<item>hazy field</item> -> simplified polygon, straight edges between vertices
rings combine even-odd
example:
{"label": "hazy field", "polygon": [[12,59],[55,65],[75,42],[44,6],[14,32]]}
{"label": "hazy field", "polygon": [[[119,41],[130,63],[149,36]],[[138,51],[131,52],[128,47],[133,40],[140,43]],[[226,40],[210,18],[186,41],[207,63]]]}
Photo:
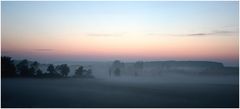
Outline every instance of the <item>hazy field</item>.
{"label": "hazy field", "polygon": [[7,79],[2,79],[1,82],[2,87],[1,91],[2,95],[2,107],[238,107],[239,103],[238,96],[239,96],[238,77],[228,76],[230,77],[175,77],[158,78],[140,78],[127,77],[99,79],[79,79],[75,78],[61,79],[29,79],[25,78]]}

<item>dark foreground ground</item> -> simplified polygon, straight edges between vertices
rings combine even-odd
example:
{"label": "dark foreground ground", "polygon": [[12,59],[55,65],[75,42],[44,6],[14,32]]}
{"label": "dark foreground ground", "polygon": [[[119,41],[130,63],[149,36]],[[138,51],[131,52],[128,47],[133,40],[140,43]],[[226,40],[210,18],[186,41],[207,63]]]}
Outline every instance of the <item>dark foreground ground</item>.
{"label": "dark foreground ground", "polygon": [[147,108],[154,107],[213,107],[239,107],[239,90],[238,84],[218,84],[196,83],[156,83],[126,82],[110,80],[98,79],[75,79],[71,78],[67,79],[24,79],[17,78],[15,79],[2,79],[1,82],[1,103],[2,107],[37,107],[41,108],[48,107],[62,108],[67,107],[71,108],[78,107],[123,107],[149,107]]}

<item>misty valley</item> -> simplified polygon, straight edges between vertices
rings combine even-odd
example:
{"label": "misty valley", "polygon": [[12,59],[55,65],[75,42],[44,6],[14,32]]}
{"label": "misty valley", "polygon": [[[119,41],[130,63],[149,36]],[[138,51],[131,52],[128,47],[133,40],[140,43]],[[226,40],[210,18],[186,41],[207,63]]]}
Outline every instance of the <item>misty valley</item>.
{"label": "misty valley", "polygon": [[26,1],[2,0],[1,6],[1,107],[6,108],[239,108],[239,2],[235,0],[225,1],[176,1],[136,0],[132,1],[126,0],[88,1],[74,0],[67,1],[63,0],[57,1]]}
{"label": "misty valley", "polygon": [[78,62],[56,63],[49,64],[39,63],[35,61],[21,60],[13,60],[9,57],[1,57],[2,71],[1,89],[2,97],[2,107],[38,107],[42,108],[47,107],[53,107],[57,108],[62,107],[70,108],[79,107],[133,107],[137,108],[146,107],[172,107],[170,108],[179,107],[238,107],[239,103],[239,87],[238,83],[239,79],[238,67],[229,67],[225,66],[221,63],[205,61],[149,61],[123,62],[119,60],[116,60],[112,62]]}

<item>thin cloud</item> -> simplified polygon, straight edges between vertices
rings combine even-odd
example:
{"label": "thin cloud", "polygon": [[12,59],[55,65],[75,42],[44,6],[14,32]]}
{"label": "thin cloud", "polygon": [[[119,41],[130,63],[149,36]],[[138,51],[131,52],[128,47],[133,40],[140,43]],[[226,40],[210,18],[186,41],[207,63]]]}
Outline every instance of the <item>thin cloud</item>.
{"label": "thin cloud", "polygon": [[88,36],[101,37],[114,37],[123,36],[123,34],[118,34],[104,33],[90,33],[86,35]]}
{"label": "thin cloud", "polygon": [[215,34],[223,34],[236,33],[235,31],[226,31],[222,30],[220,31],[215,31]]}
{"label": "thin cloud", "polygon": [[218,30],[216,31],[215,31],[207,33],[208,32],[204,33],[203,32],[201,33],[197,33],[183,34],[166,34],[154,33],[150,33],[146,35],[149,36],[194,36],[192,37],[197,36],[202,36],[217,35],[222,35],[220,36],[225,35],[227,35],[237,33],[236,31],[232,31],[220,30],[221,31]]}
{"label": "thin cloud", "polygon": [[205,36],[210,34],[207,33],[197,33],[193,34],[189,34],[186,36]]}
{"label": "thin cloud", "polygon": [[215,31],[208,33],[201,33],[189,34],[186,36],[201,36],[214,35],[226,35],[234,33],[237,33],[235,31],[231,31],[219,30],[221,31],[218,30],[216,31]]}
{"label": "thin cloud", "polygon": [[47,52],[54,51],[54,49],[34,49],[34,51],[36,51]]}

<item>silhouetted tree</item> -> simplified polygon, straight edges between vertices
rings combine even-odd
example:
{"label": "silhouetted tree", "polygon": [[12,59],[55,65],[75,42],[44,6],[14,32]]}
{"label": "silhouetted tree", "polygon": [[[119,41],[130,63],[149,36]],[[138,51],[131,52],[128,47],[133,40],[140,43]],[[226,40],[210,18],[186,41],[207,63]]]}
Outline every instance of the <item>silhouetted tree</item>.
{"label": "silhouetted tree", "polygon": [[79,68],[75,70],[75,76],[80,77],[84,75],[84,70],[83,66],[79,66]]}
{"label": "silhouetted tree", "polygon": [[30,72],[33,76],[35,73],[35,69],[32,67],[29,68],[29,74]]}
{"label": "silhouetted tree", "polygon": [[124,64],[119,61],[121,60],[116,60],[113,62],[113,66],[120,67],[124,66],[122,65]]}
{"label": "silhouetted tree", "polygon": [[12,59],[11,61],[11,57],[6,56],[2,56],[1,59],[1,76],[4,77],[11,77],[16,76],[16,68],[13,61]]}
{"label": "silhouetted tree", "polygon": [[[120,62],[119,60],[115,60],[109,70],[109,74],[111,77],[111,73],[114,73],[115,76],[120,76],[121,70],[123,70],[125,66],[124,63]],[[117,72],[117,73],[116,74],[116,72]]]}
{"label": "silhouetted tree", "polygon": [[52,65],[54,64],[50,64],[47,69],[47,71],[50,73],[46,74],[45,73],[45,77],[49,77],[58,78],[63,77],[59,74],[58,74],[54,66]]}
{"label": "silhouetted tree", "polygon": [[31,64],[31,68],[35,69],[34,70],[34,72],[32,73],[36,74],[36,72],[39,68],[39,63],[36,61],[35,61]]}
{"label": "silhouetted tree", "polygon": [[38,77],[42,77],[43,75],[42,71],[39,69],[36,71],[36,76]]}
{"label": "silhouetted tree", "polygon": [[94,76],[92,74],[92,70],[90,68],[86,69],[85,70],[83,66],[78,66],[80,67],[75,70],[75,74],[74,77],[79,77],[90,78],[94,78]]}
{"label": "silhouetted tree", "polygon": [[33,75],[28,66],[29,62],[28,64],[28,60],[25,59],[23,60],[16,65],[18,66],[16,66],[18,71],[19,71],[21,76],[29,77],[33,76]]}
{"label": "silhouetted tree", "polygon": [[34,61],[30,66],[30,70],[32,73],[32,74],[36,75],[37,71],[38,69],[39,71],[39,63],[36,61]]}
{"label": "silhouetted tree", "polygon": [[39,65],[40,64],[36,61],[34,61],[31,65],[34,69],[38,69]]}
{"label": "silhouetted tree", "polygon": [[61,65],[56,67],[56,69],[58,69],[63,76],[66,77],[67,77],[68,74],[70,70],[68,66],[66,65],[68,64],[63,64]]}
{"label": "silhouetted tree", "polygon": [[54,67],[53,64],[50,64],[47,69],[47,71],[51,74],[55,74],[56,72]]}

